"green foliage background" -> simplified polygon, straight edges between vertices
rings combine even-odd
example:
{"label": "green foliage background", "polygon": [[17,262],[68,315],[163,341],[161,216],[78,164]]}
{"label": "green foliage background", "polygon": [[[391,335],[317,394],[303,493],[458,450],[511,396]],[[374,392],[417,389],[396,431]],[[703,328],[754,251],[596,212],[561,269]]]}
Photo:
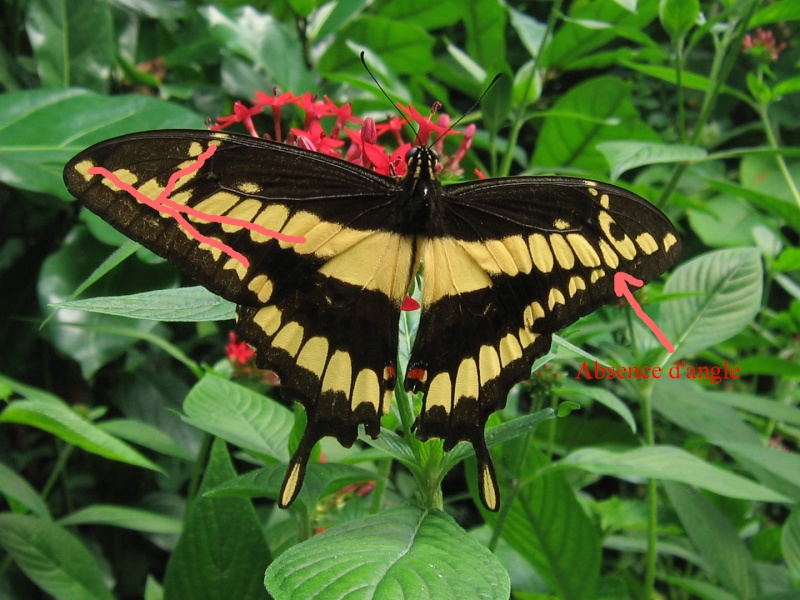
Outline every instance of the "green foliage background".
{"label": "green foliage background", "polygon": [[[202,598],[517,598],[800,598],[800,391],[800,93],[796,36],[800,6],[795,0],[594,0],[523,2],[436,0],[296,0],[202,4],[185,0],[30,0],[1,4],[0,33],[0,335],[6,351],[0,364],[0,495],[0,596],[11,599]],[[380,440],[348,450],[324,443],[325,463],[311,463],[303,492],[289,511],[276,510],[273,503],[298,426],[291,408],[256,382],[234,383],[223,353],[233,307],[196,288],[181,288],[178,272],[77,207],[60,180],[65,161],[92,143],[127,132],[163,128],[203,128],[206,119],[230,113],[233,100],[252,99],[256,91],[326,94],[362,116],[387,114],[387,103],[359,63],[361,50],[390,96],[421,108],[438,99],[451,116],[464,113],[498,71],[505,76],[463,121],[480,127],[464,168],[494,175],[555,173],[611,181],[632,189],[665,210],[683,233],[684,257],[676,268],[638,297],[676,347],[669,355],[630,311],[608,306],[566,330],[527,383],[517,387],[487,433],[502,482],[503,506],[497,515],[482,511],[477,498],[469,447],[444,454],[440,442],[421,443],[393,431],[413,423],[413,399],[400,395]],[[588,381],[574,378],[583,361],[617,365],[739,366],[742,377],[717,383],[681,378]],[[370,478],[377,484],[365,497],[341,489]],[[416,325],[409,316],[400,324],[404,340]]]}

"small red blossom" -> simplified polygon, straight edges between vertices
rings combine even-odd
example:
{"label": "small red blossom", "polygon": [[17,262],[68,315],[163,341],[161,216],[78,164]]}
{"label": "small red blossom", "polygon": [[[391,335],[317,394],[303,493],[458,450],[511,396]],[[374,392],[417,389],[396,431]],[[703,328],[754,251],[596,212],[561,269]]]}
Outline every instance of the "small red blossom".
{"label": "small red blossom", "polygon": [[248,378],[262,384],[272,386],[280,385],[280,381],[276,374],[272,371],[259,369],[256,365],[255,356],[255,351],[245,342],[238,340],[235,332],[231,331],[229,334],[229,341],[225,348],[225,352],[231,364],[234,373],[234,377],[241,378]]}
{"label": "small red blossom", "polygon": [[744,37],[743,44],[743,51],[748,54],[756,58],[765,58],[767,62],[773,62],[778,60],[780,54],[788,45],[784,42],[777,45],[773,32],[768,30],[766,31],[760,28],[756,30],[755,37],[749,34]]}

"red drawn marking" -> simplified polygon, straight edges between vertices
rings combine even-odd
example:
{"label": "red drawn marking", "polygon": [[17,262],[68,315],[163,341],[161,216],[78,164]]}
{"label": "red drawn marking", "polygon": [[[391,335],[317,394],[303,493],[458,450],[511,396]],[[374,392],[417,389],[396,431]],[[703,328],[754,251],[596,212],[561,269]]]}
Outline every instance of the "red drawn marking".
{"label": "red drawn marking", "polygon": [[420,308],[420,304],[413,298],[409,296],[406,296],[402,303],[401,308],[402,311],[412,311],[416,310]]}
{"label": "red drawn marking", "polygon": [[293,243],[305,243],[305,237],[286,235],[263,227],[259,225],[248,221],[220,215],[211,215],[174,201],[169,198],[179,179],[198,171],[213,154],[218,147],[212,144],[207,150],[199,155],[196,161],[187,167],[177,171],[170,176],[167,185],[155,199],[151,199],[129,184],[124,182],[117,175],[102,167],[92,167],[87,171],[91,175],[98,174],[112,182],[116,187],[127,192],[138,201],[157,211],[166,213],[176,220],[194,239],[218,249],[232,258],[240,262],[245,268],[249,268],[249,260],[240,253],[222,242],[201,234],[193,225],[189,223],[182,213],[205,221],[241,227],[284,242]]}
{"label": "red drawn marking", "polygon": [[617,272],[614,276],[614,288],[615,294],[619,297],[623,296],[631,305],[637,315],[652,331],[660,342],[670,353],[674,352],[674,346],[651,318],[645,313],[628,288],[628,285],[631,284],[636,287],[642,287],[643,281],[623,272]]}

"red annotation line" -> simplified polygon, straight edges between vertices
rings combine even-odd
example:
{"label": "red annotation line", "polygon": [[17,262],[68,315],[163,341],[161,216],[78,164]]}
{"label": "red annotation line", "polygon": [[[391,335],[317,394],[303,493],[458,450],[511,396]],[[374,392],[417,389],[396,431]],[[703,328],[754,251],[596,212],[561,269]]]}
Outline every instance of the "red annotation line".
{"label": "red annotation line", "polygon": [[643,281],[623,272],[617,272],[614,276],[614,288],[615,294],[619,297],[623,296],[631,305],[637,315],[651,330],[660,342],[670,353],[674,353],[674,346],[651,318],[645,313],[628,288],[629,283],[639,288],[643,285]]}
{"label": "red annotation line", "polygon": [[243,255],[222,242],[201,234],[181,213],[205,221],[240,227],[289,243],[305,243],[305,237],[286,235],[263,227],[248,221],[220,215],[212,215],[174,201],[169,198],[180,178],[198,171],[215,152],[218,146],[211,145],[207,150],[199,155],[196,161],[187,167],[177,171],[170,176],[167,185],[155,199],[151,199],[129,184],[124,182],[117,175],[102,167],[92,167],[87,171],[91,175],[98,174],[112,182],[116,187],[129,193],[133,198],[157,211],[166,213],[173,218],[197,241],[218,249],[225,254],[240,262],[245,268],[249,267],[249,260]]}

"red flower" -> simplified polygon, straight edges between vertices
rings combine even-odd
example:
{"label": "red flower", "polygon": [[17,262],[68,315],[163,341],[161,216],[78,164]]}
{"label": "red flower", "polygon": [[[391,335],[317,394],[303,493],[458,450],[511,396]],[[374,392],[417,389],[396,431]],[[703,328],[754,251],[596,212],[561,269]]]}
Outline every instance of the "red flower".
{"label": "red flower", "polygon": [[757,58],[764,57],[768,62],[777,60],[780,54],[787,46],[786,42],[777,45],[773,32],[757,28],[755,38],[749,34],[745,36],[743,43],[743,51],[748,54]]}

